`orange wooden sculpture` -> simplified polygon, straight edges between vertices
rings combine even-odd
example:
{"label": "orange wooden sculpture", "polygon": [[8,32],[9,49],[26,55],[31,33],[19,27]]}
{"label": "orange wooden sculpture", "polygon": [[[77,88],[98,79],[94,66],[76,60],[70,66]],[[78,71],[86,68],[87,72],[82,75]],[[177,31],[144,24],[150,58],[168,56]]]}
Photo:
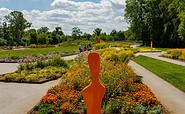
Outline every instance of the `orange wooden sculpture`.
{"label": "orange wooden sculpture", "polygon": [[100,63],[100,58],[99,54],[95,52],[91,52],[88,56],[88,61],[90,69],[92,76],[92,82],[86,87],[82,90],[82,95],[85,100],[87,109],[87,114],[100,114],[101,112],[101,107],[102,99],[105,93],[105,87],[100,83],[99,82]]}

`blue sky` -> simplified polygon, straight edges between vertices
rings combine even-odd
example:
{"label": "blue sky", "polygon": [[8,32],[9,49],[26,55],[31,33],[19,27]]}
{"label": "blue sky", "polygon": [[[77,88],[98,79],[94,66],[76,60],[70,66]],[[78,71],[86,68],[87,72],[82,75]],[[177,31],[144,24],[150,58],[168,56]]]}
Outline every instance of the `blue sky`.
{"label": "blue sky", "polygon": [[43,11],[46,10],[51,10],[52,8],[50,4],[51,4],[53,0],[0,0],[1,2],[0,7],[5,7],[12,10],[19,10],[17,11],[26,10],[30,11],[34,9],[35,9]]}
{"label": "blue sky", "polygon": [[93,30],[98,27],[102,28],[104,32],[110,33],[112,29],[116,29],[117,31],[122,30],[127,30],[128,25],[125,20],[124,17],[125,0],[0,0],[0,17],[2,20],[4,16],[13,11],[16,10],[23,12],[24,16],[27,20],[27,21],[31,22],[33,26],[32,27],[36,29],[41,28],[39,27],[45,26],[49,27],[51,31],[56,27],[58,26],[62,27],[64,32],[67,34],[71,34],[71,32],[72,28],[77,26],[78,27],[84,32],[92,33]]}

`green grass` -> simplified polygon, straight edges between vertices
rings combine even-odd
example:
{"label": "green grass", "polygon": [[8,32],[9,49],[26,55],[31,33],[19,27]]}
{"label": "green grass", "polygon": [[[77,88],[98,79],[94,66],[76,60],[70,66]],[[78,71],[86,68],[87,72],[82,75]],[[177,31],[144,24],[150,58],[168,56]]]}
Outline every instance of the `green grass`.
{"label": "green grass", "polygon": [[170,83],[181,90],[185,92],[185,66],[178,65],[155,59],[143,56],[139,56],[133,59],[133,61],[134,61],[147,69],[163,79]]}
{"label": "green grass", "polygon": [[48,52],[59,51],[73,51],[78,50],[78,46],[60,46],[62,47],[48,48],[30,48],[22,50],[11,50],[0,52],[0,59],[3,59],[8,57],[8,54],[10,54],[10,56],[17,56],[21,57],[28,54],[47,54]]}

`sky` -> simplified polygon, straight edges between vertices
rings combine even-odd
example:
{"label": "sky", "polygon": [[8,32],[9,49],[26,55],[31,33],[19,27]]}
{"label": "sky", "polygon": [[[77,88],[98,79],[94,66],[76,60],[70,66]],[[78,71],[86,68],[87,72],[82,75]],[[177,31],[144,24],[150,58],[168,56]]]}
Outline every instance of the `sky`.
{"label": "sky", "polygon": [[0,0],[0,19],[3,20],[3,17],[13,11],[21,11],[27,21],[32,23],[32,28],[38,29],[42,27],[47,27],[52,31],[57,27],[61,27],[63,32],[67,35],[71,35],[73,26],[74,27],[79,27],[82,32],[84,33],[84,32],[92,34],[95,28],[102,28],[102,32],[106,32],[108,35],[114,28],[118,31],[123,30],[123,31],[127,30],[129,25],[124,18],[125,0]]}

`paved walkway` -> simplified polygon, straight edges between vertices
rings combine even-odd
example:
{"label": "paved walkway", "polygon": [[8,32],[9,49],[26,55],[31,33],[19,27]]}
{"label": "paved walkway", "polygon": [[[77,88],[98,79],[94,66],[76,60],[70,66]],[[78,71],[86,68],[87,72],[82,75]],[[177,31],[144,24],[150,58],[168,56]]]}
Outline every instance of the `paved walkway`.
{"label": "paved walkway", "polygon": [[[135,71],[137,75],[142,76],[143,83],[147,84],[151,89],[154,93],[158,99],[168,111],[172,114],[185,114],[185,93],[175,87],[157,76],[151,72],[134,62],[132,61],[130,61],[129,64],[134,70]],[[184,65],[184,62],[179,61],[175,60],[168,59],[161,57],[157,57],[162,53],[139,53],[136,55],[142,55],[158,59],[163,60],[169,62],[176,63],[174,64]]]}
{"label": "paved walkway", "polygon": [[146,56],[157,59],[162,60],[164,61],[173,63],[179,65],[185,66],[185,62],[181,61],[168,58],[162,57],[160,56],[165,52],[154,52],[152,53],[137,53],[136,56],[141,55]]}
{"label": "paved walkway", "polygon": [[17,63],[0,63],[0,74],[4,74],[16,71],[19,64]]}
{"label": "paved walkway", "polygon": [[[8,83],[0,82],[0,114],[25,114],[36,105],[45,93],[47,92],[48,88],[58,84],[60,79],[57,80],[53,81],[52,81],[42,84],[32,84],[14,83]],[[13,72],[17,69],[18,64],[16,63],[0,63],[0,74],[8,73]],[[65,57],[63,58],[68,60],[70,59],[74,59],[77,55],[73,56],[71,56]]]}
{"label": "paved walkway", "polygon": [[56,81],[52,81],[42,84],[32,84],[14,83],[6,83],[0,82],[0,114],[25,114],[36,105],[45,93],[47,92],[48,88],[49,88],[59,83],[59,80],[54,80]]}

